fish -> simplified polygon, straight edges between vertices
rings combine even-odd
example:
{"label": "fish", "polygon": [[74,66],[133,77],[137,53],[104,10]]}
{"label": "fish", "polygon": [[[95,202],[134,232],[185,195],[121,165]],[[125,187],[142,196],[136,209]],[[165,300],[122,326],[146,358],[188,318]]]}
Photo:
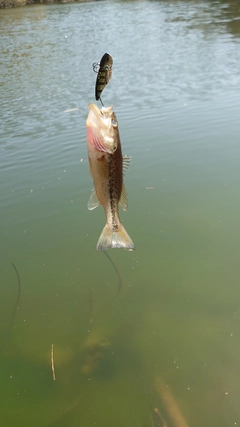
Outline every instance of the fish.
{"label": "fish", "polygon": [[106,224],[102,231],[96,246],[97,251],[104,251],[110,248],[123,248],[127,250],[134,250],[134,243],[126,231],[119,218],[118,205],[120,205],[124,211],[127,209],[128,203],[127,193],[123,181],[123,176],[130,163],[130,156],[122,156],[121,144],[118,127],[118,122],[112,106],[99,108],[91,102],[88,107],[88,116],[86,120],[88,156],[90,173],[93,179],[94,187],[88,202],[88,209],[92,210],[102,204],[106,217]]}
{"label": "fish", "polygon": [[101,59],[100,64],[93,63],[93,67],[94,71],[96,71],[99,64],[98,74],[97,75],[95,87],[95,99],[97,100],[101,99],[100,100],[103,106],[103,104],[100,96],[105,87],[111,79],[112,73],[113,58],[112,57],[109,53],[105,53]]}

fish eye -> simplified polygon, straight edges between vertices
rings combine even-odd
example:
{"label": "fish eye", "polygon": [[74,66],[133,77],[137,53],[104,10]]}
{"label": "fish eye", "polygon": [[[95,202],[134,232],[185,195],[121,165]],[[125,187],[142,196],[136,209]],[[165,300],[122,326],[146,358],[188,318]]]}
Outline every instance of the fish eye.
{"label": "fish eye", "polygon": [[117,121],[114,119],[111,120],[113,126],[116,127],[117,127]]}

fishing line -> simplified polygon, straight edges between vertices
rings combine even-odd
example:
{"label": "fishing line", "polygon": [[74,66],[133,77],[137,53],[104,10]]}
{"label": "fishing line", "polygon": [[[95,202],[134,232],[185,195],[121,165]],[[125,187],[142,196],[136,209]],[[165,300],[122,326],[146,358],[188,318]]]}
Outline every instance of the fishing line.
{"label": "fishing line", "polygon": [[19,305],[20,298],[21,294],[21,283],[19,274],[17,269],[14,263],[12,261],[12,265],[16,273],[17,278],[17,282],[18,292],[17,299],[12,311],[11,317],[10,318],[9,323],[6,329],[5,333],[5,337],[6,341],[9,340],[11,329],[12,331],[12,326],[15,314],[16,314],[16,310],[18,309]]}
{"label": "fishing line", "polygon": [[117,297],[117,296],[120,292],[122,287],[122,280],[119,272],[115,264],[111,258],[107,253],[108,252],[104,251],[103,252],[107,257],[111,263],[116,272],[118,279],[118,286],[116,295],[113,298],[113,299]]}
{"label": "fishing line", "polygon": [[91,6],[91,10],[90,8],[92,17],[93,32],[94,44],[94,48],[95,52],[94,53],[96,58],[97,54],[96,49],[96,43],[95,32],[94,17],[92,8]]}
{"label": "fishing line", "polygon": [[[103,100],[102,102],[101,94],[103,90],[108,83],[111,78],[112,72],[112,67],[113,61],[111,55],[107,53],[105,53],[102,57],[100,61],[101,62],[94,62],[92,65],[93,71],[98,74],[97,75],[95,86],[95,98],[96,100],[100,100],[102,106],[104,107]],[[95,26],[93,11],[91,7],[92,22],[93,28],[94,48],[96,56],[97,58],[96,49]]]}
{"label": "fishing line", "polygon": [[[117,275],[118,281],[117,291],[115,295],[107,302],[105,306],[98,311],[98,309],[96,315],[92,314],[90,321],[90,323],[94,321],[97,321],[95,320],[104,313],[106,312],[106,310],[109,306],[114,300],[117,297],[121,290],[123,285],[121,276],[116,265],[109,255],[108,255],[106,251],[103,251],[104,255],[105,254],[109,261],[112,265]],[[91,311],[93,314],[93,310],[91,307]],[[90,301],[90,302],[92,306],[92,301]],[[93,288],[92,291],[93,293]]]}
{"label": "fishing line", "polygon": [[[91,6],[91,8],[92,22],[93,30],[94,46],[94,51],[95,57],[97,57],[96,46],[95,29],[94,16],[93,11]],[[100,65],[100,63],[96,62],[95,61],[92,65],[93,71],[96,73],[98,73]],[[101,97],[99,97],[100,101],[102,105],[103,107],[104,105],[102,101]]]}
{"label": "fishing line", "polygon": [[[120,293],[122,286],[122,280],[119,272],[115,264],[111,258],[106,252],[107,251],[103,251],[106,256],[112,265],[117,275],[118,281],[117,293],[116,294],[111,301]],[[92,7],[90,7],[92,19],[93,32],[94,44],[94,49],[96,57],[97,57],[96,41],[95,32],[95,24],[94,15]],[[100,63],[96,62],[95,62],[92,64],[93,70],[95,73],[99,73],[100,67]],[[100,96],[99,94],[99,99],[102,105],[103,107],[104,105]],[[108,69],[111,73],[111,65],[109,69],[107,65],[107,71]],[[104,56],[108,55],[112,59],[110,55],[109,54],[105,54]],[[111,76],[112,75],[110,75],[109,80]]]}
{"label": "fishing line", "polygon": [[14,263],[12,261],[12,265],[15,271],[17,276],[18,292],[17,300],[13,309],[12,315],[11,317],[13,320],[16,311],[18,307],[20,299],[21,293],[21,283],[19,274],[17,269]]}

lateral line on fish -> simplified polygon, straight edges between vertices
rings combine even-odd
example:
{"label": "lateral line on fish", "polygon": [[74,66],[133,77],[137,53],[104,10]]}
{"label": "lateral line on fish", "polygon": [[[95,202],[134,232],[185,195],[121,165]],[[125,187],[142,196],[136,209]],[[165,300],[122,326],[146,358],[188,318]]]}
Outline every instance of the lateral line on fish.
{"label": "lateral line on fish", "polygon": [[18,307],[20,299],[21,293],[21,283],[19,274],[17,269],[14,263],[12,261],[12,265],[16,273],[17,277],[18,289],[18,293],[17,300],[13,309],[12,315],[11,317],[13,320],[16,311]]}
{"label": "lateral line on fish", "polygon": [[116,226],[116,222],[114,212],[114,207],[113,190],[113,173],[112,168],[113,170],[112,163],[110,160],[109,165],[109,194],[111,210],[112,224],[114,231],[115,231]]}
{"label": "lateral line on fish", "polygon": [[118,212],[118,204],[117,207],[114,198],[114,165],[112,161],[110,162],[109,163],[109,178],[110,176],[109,183],[110,183],[109,188],[110,201],[111,209],[112,223],[113,231],[118,231],[118,228],[119,224],[116,218],[116,209]]}

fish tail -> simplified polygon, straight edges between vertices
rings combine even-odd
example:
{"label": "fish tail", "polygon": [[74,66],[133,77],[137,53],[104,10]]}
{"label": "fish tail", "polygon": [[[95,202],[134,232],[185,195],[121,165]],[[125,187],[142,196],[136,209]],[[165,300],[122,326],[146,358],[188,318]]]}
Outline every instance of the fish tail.
{"label": "fish tail", "polygon": [[134,250],[134,244],[132,240],[121,223],[120,223],[119,227],[117,231],[114,231],[109,224],[106,224],[102,232],[98,241],[96,249],[99,251],[104,251],[110,248],[123,248],[127,250]]}

